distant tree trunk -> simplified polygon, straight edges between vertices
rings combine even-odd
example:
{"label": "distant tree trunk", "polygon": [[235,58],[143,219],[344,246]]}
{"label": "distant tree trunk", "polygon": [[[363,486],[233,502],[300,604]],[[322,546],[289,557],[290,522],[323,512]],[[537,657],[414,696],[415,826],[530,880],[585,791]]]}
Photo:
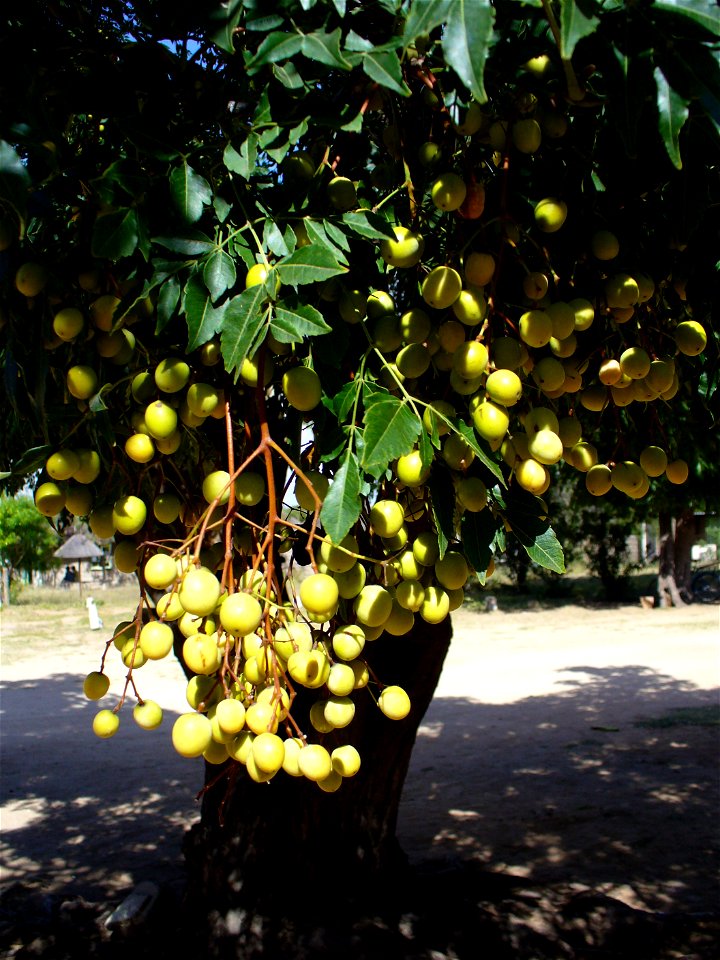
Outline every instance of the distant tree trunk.
{"label": "distant tree trunk", "polygon": [[393,885],[401,875],[404,859],[396,838],[396,824],[401,793],[417,732],[437,684],[452,633],[449,621],[434,628],[422,623],[408,635],[367,644],[368,663],[379,679],[388,684],[400,679],[412,700],[411,714],[403,721],[390,721],[381,714],[368,691],[356,691],[356,715],[349,727],[318,738],[329,749],[348,741],[358,748],[363,762],[357,776],[345,779],[337,792],[328,794],[304,778],[293,779],[281,772],[268,784],[253,783],[242,768],[227,766],[224,771],[208,766],[200,823],[189,832],[185,846],[189,877],[189,905],[200,905],[203,920],[208,921],[206,948],[212,956],[302,957],[302,951],[282,944],[285,936],[296,942],[313,917],[325,923],[340,911],[346,913],[354,900],[378,894],[382,883]]}
{"label": "distant tree trunk", "polygon": [[[676,571],[676,533],[678,525],[668,511],[662,511],[659,516],[659,543],[658,547],[659,557],[658,591],[659,603],[661,607],[686,605],[681,594]],[[684,555],[686,549],[689,558],[691,542],[687,544],[684,531],[681,535],[679,545]],[[686,520],[683,526],[688,526]],[[686,511],[681,516],[685,516]]]}
{"label": "distant tree trunk", "polygon": [[2,605],[7,607],[10,603],[10,577],[11,571],[9,567],[3,566],[0,570],[0,596],[2,600]]}
{"label": "distant tree trunk", "polygon": [[695,516],[693,510],[685,509],[676,520],[674,549],[675,557],[675,577],[677,585],[682,597],[686,600],[692,600],[692,590],[691,586],[692,572],[692,548],[696,541],[702,536],[704,527],[704,518]]}

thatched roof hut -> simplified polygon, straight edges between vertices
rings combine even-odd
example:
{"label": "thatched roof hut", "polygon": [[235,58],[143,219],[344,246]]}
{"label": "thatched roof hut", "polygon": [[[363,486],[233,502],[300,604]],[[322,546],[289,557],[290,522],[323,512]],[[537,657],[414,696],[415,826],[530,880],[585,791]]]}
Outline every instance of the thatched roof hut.
{"label": "thatched roof hut", "polygon": [[[67,585],[77,582],[82,594],[82,562],[100,558],[103,554],[104,550],[88,537],[83,534],[79,533],[71,536],[54,552],[54,556],[67,562],[65,577],[62,585]],[[77,562],[77,571],[73,570]]]}

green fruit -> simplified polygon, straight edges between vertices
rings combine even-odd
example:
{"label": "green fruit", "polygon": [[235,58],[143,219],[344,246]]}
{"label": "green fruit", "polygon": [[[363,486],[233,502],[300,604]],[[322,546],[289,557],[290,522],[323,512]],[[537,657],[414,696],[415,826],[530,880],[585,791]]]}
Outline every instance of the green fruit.
{"label": "green fruit", "polygon": [[462,378],[468,380],[478,377],[484,372],[488,362],[488,351],[484,344],[476,340],[461,343],[453,354],[453,370]]}
{"label": "green fruit", "polygon": [[147,509],[144,501],[132,494],[116,499],[112,511],[112,518],[116,530],[126,536],[132,536],[140,531],[144,525],[147,517]]}
{"label": "green fruit", "polygon": [[315,408],[320,401],[322,394],[322,387],[320,379],[315,371],[308,367],[298,366],[290,369],[283,375],[282,386],[285,396],[291,406],[299,411],[306,412]]}
{"label": "green fruit", "polygon": [[401,316],[400,321],[399,330],[403,340],[407,343],[421,343],[427,340],[432,328],[432,324],[427,314],[419,308],[413,308]]}
{"label": "green fruit", "polygon": [[98,712],[95,716],[93,720],[92,728],[95,735],[102,739],[106,739],[110,738],[116,734],[119,727],[120,721],[116,713],[108,709],[105,709]]}
{"label": "green fruit", "polygon": [[179,498],[175,494],[169,493],[163,493],[154,498],[153,505],[153,514],[158,521],[164,524],[172,524],[179,516],[181,505]]}
{"label": "green fruit", "polygon": [[30,298],[35,297],[41,293],[47,282],[48,277],[45,268],[37,263],[28,262],[21,265],[18,269],[15,276],[15,285],[17,290],[25,296]]}
{"label": "green fruit", "polygon": [[418,150],[418,160],[423,167],[431,167],[436,165],[439,161],[442,155],[442,151],[439,145],[431,141],[427,141],[422,144]]}
{"label": "green fruit", "polygon": [[398,458],[395,468],[395,474],[399,481],[411,488],[415,488],[421,486],[429,476],[430,472],[430,466],[423,466],[421,456],[418,450],[414,450],[409,453]]}
{"label": "green fruit", "polygon": [[484,508],[487,504],[488,499],[486,486],[480,478],[474,477],[464,477],[458,482],[456,491],[458,500],[463,508],[471,512],[478,512]]}
{"label": "green fruit", "polygon": [[612,477],[610,468],[604,464],[596,464],[589,469],[586,474],[585,481],[586,488],[591,495],[596,496],[602,496],[609,492],[612,487]]}
{"label": "green fruit", "polygon": [[346,177],[336,176],[328,182],[327,191],[328,197],[333,207],[340,212],[345,212],[351,210],[357,206],[357,195],[355,186],[352,180]]}
{"label": "green fruit", "polygon": [[485,385],[486,394],[492,401],[505,407],[512,406],[518,402],[522,395],[522,382],[515,372],[509,369],[497,369],[488,376]]}
{"label": "green fruit", "polygon": [[605,296],[608,307],[613,308],[628,308],[638,303],[640,295],[639,288],[636,280],[627,274],[621,273],[608,278],[605,283]]}
{"label": "green fruit", "polygon": [[379,500],[372,507],[370,513],[370,522],[376,534],[382,538],[394,537],[400,530],[404,523],[404,510],[400,503],[394,500]]}
{"label": "green fruit", "polygon": [[175,749],[181,756],[191,758],[201,756],[210,744],[212,737],[212,727],[210,721],[205,715],[196,713],[187,713],[178,717],[173,726],[172,733],[172,742]]}
{"label": "green fruit", "polygon": [[83,400],[92,397],[98,390],[99,383],[97,375],[91,367],[84,365],[76,365],[67,370],[66,380],[67,388],[70,394],[75,398]]}
{"label": "green fruit", "polygon": [[133,540],[123,540],[117,543],[113,551],[113,561],[117,570],[123,573],[129,574],[134,572],[137,568],[140,557],[137,545]]}
{"label": "green fruit", "polygon": [[409,696],[402,687],[395,685],[384,687],[378,698],[378,705],[382,713],[390,719],[397,720],[403,719],[409,714],[411,707],[411,702]]}
{"label": "green fruit", "polygon": [[470,411],[475,429],[479,435],[490,442],[500,441],[506,435],[509,425],[509,416],[505,407],[487,399],[477,400],[477,394],[470,405]]}
{"label": "green fruit", "polygon": [[[312,512],[316,509],[316,503],[304,481],[299,478],[296,480],[294,493],[298,504],[302,509]],[[329,479],[318,471],[309,471],[305,475],[319,499],[321,505],[329,489]]]}
{"label": "green fruit", "polygon": [[310,616],[316,622],[323,622],[329,620],[336,613],[339,597],[338,585],[333,578],[327,574],[317,573],[309,576],[301,583],[299,594],[300,600]]}
{"label": "green fruit", "polygon": [[442,175],[435,180],[431,187],[431,198],[436,207],[445,212],[457,210],[462,204],[465,199],[467,191],[466,185],[462,178],[454,173],[450,172]]}
{"label": "green fruit", "polygon": [[392,596],[386,589],[376,583],[364,587],[354,601],[353,608],[356,617],[359,622],[370,627],[377,627],[382,626],[389,616],[392,609]]}
{"label": "green fruit", "polygon": [[235,493],[237,502],[243,506],[255,506],[261,501],[265,494],[266,490],[265,478],[260,474],[246,470],[235,480]]}
{"label": "green fruit", "polygon": [[445,266],[437,266],[424,279],[421,288],[423,298],[432,308],[440,310],[449,308],[459,296],[462,289],[462,281],[458,272],[452,268]]}
{"label": "green fruit", "polygon": [[417,536],[412,547],[413,556],[422,566],[429,567],[434,565],[439,556],[439,547],[437,535],[431,531],[425,531]]}
{"label": "green fruit", "polygon": [[489,253],[474,251],[467,256],[464,263],[464,270],[465,278],[468,284],[474,287],[484,287],[492,278],[494,274],[496,265],[494,257]]}
{"label": "green fruit", "polygon": [[143,729],[148,730],[156,729],[162,722],[163,716],[163,712],[161,708],[155,701],[146,700],[142,703],[138,703],[133,709],[133,718],[138,725]]}
{"label": "green fruit", "polygon": [[105,332],[112,330],[114,323],[114,314],[121,301],[112,294],[107,294],[99,297],[90,305],[90,317],[93,324],[96,328]]}
{"label": "green fruit", "polygon": [[[207,617],[214,611],[220,597],[221,590],[219,581],[212,571],[202,566],[190,568],[183,576],[178,593],[179,600],[184,610],[189,614],[195,617]],[[229,628],[223,624],[225,630]]]}
{"label": "green fruit", "polygon": [[452,421],[456,414],[456,411],[452,404],[443,400],[433,400],[426,407],[424,411],[422,420],[425,431],[431,436],[435,431],[440,438],[450,432],[450,426],[446,421]]}
{"label": "green fruit", "polygon": [[157,387],[162,391],[166,393],[176,393],[185,387],[188,381],[190,374],[190,368],[187,362],[178,357],[169,357],[162,360],[155,369],[154,376]]}
{"label": "green fruit", "polygon": [[358,548],[358,542],[352,534],[347,534],[340,544],[335,544],[328,540],[322,541],[320,545],[320,557],[330,572],[335,573],[347,572],[355,565]]}
{"label": "green fruit", "polygon": [[685,355],[691,356],[695,356],[703,352],[707,344],[707,336],[705,331],[701,324],[696,321],[684,321],[677,325],[674,332],[674,338],[679,352]]}
{"label": "green fruit", "polygon": [[65,308],[57,313],[53,320],[53,329],[57,336],[64,341],[68,342],[74,340],[82,330],[84,325],[84,319],[82,314],[77,308]]}
{"label": "green fruit", "polygon": [[109,506],[95,508],[90,514],[88,518],[88,523],[93,534],[100,539],[108,539],[114,535],[116,528],[113,512],[113,508]]}
{"label": "green fruit", "polygon": [[87,517],[91,510],[93,499],[91,491],[84,486],[70,485],[66,491],[65,508],[73,515],[79,517]]}
{"label": "green fruit", "polygon": [[464,556],[460,552],[448,550],[444,556],[435,563],[434,570],[436,580],[447,590],[459,589],[466,584],[469,574],[469,569]]}
{"label": "green fruit", "polygon": [[540,147],[542,140],[542,131],[540,126],[537,121],[531,118],[525,118],[514,123],[511,130],[511,134],[514,145],[519,152],[526,154],[535,153]]}
{"label": "green fruit", "polygon": [[431,362],[431,356],[426,346],[422,343],[410,343],[399,351],[396,357],[395,363],[398,370],[403,377],[413,379],[421,376],[429,369]]}
{"label": "green fruit", "polygon": [[381,256],[385,262],[392,266],[400,268],[409,268],[419,264],[424,248],[424,241],[421,236],[402,226],[394,226],[392,229],[395,235],[395,240],[385,239],[381,241],[380,248]]}
{"label": "green fruit", "polygon": [[639,347],[632,347],[627,349],[621,354],[619,362],[620,366],[622,372],[632,379],[640,379],[646,377],[650,369],[651,363],[650,357],[644,349]]}
{"label": "green fruit", "polygon": [[172,435],[177,428],[177,424],[178,418],[176,410],[171,406],[163,401],[158,400],[149,404],[146,408],[144,414],[144,421],[151,436],[155,439],[166,439]]}
{"label": "green fruit", "polygon": [[519,324],[519,331],[521,339],[531,347],[540,348],[548,343],[553,334],[552,327],[552,320],[549,314],[543,310],[535,309],[526,312],[521,316]]}
{"label": "green fruit", "polygon": [[607,230],[599,230],[594,233],[591,239],[591,249],[594,256],[599,260],[606,261],[613,259],[618,255],[620,248],[619,240],[613,233]]}
{"label": "green fruit", "polygon": [[208,474],[204,479],[202,485],[202,490],[203,496],[208,504],[216,502],[219,506],[227,503],[229,499],[231,486],[230,475],[227,471],[221,470],[217,470]]}
{"label": "green fruit", "polygon": [[558,231],[563,225],[566,219],[568,210],[565,202],[553,197],[545,198],[537,203],[534,209],[534,218],[537,225],[543,232],[550,233]]}
{"label": "green fruit", "polygon": [[533,369],[532,375],[535,382],[544,392],[551,392],[561,388],[565,380],[565,368],[558,360],[553,357],[545,357],[537,363]]}
{"label": "green fruit", "polygon": [[186,398],[187,405],[190,411],[197,417],[204,418],[213,414],[213,413],[222,399],[222,391],[216,386],[209,384],[198,382],[190,385],[187,391]]}
{"label": "green fruit", "polygon": [[87,699],[94,701],[101,699],[108,691],[110,684],[110,680],[104,673],[97,671],[91,671],[85,678],[83,685],[83,691]]}

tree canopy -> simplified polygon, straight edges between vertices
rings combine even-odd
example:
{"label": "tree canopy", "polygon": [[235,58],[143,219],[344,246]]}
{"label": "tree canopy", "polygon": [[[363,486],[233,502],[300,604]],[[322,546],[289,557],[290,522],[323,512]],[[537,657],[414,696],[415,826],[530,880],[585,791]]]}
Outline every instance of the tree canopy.
{"label": "tree canopy", "polygon": [[[248,764],[253,779],[269,779],[283,762],[275,731],[284,724],[289,770],[298,743],[310,778],[336,790],[344,771],[314,750],[353,720],[353,699],[367,688],[387,716],[401,718],[411,709],[400,675],[381,678],[372,670],[371,640],[392,643],[420,624],[437,625],[459,604],[471,573],[483,583],[511,537],[540,565],[562,572],[564,557],[542,497],[558,469],[578,470],[590,494],[641,498],[655,488],[673,497],[696,463],[697,432],[676,428],[678,408],[713,430],[718,351],[711,311],[718,299],[719,11],[701,0],[642,3],[460,0],[235,0],[198,12],[196,3],[31,2],[4,7],[0,62],[4,111],[0,133],[2,352],[10,424],[0,447],[8,490],[36,473],[39,512],[87,517],[96,536],[115,539],[116,566],[139,574],[142,610],[115,638],[134,692],[136,668],[171,651],[179,622],[181,655],[196,690],[175,742],[180,752]],[[255,708],[256,719],[230,736],[205,711],[219,701]],[[115,733],[117,710],[99,713],[99,735]],[[255,738],[267,733],[269,757],[248,752]],[[294,570],[310,565],[301,585]]]}

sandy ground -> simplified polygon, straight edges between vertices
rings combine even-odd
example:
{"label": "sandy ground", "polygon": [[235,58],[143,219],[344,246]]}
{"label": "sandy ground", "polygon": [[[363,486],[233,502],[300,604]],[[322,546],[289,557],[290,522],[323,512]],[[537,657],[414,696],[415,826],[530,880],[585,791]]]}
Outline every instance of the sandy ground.
{"label": "sandy ground", "polygon": [[[399,824],[400,839],[413,861],[477,861],[485,869],[541,882],[587,885],[651,910],[715,911],[719,903],[718,866],[718,696],[720,685],[720,608],[700,605],[681,610],[643,610],[638,606],[593,610],[566,605],[550,612],[456,614],[454,639],[435,698],[421,728],[404,795]],[[167,743],[173,715],[186,709],[179,669],[171,661],[148,664],[146,695],[158,700],[169,715],[160,730],[149,733],[136,728],[127,710],[118,736],[108,742],[96,739],[89,728],[96,708],[79,693],[83,676],[97,665],[102,638],[85,627],[77,628],[78,614],[51,613],[56,640],[34,638],[33,609],[3,614],[2,725],[2,890],[19,880],[49,894],[62,891],[115,900],[143,879],[169,885],[181,877],[180,843],[183,832],[197,815],[201,764],[178,757]],[[115,672],[111,693],[121,691],[121,671]]]}

